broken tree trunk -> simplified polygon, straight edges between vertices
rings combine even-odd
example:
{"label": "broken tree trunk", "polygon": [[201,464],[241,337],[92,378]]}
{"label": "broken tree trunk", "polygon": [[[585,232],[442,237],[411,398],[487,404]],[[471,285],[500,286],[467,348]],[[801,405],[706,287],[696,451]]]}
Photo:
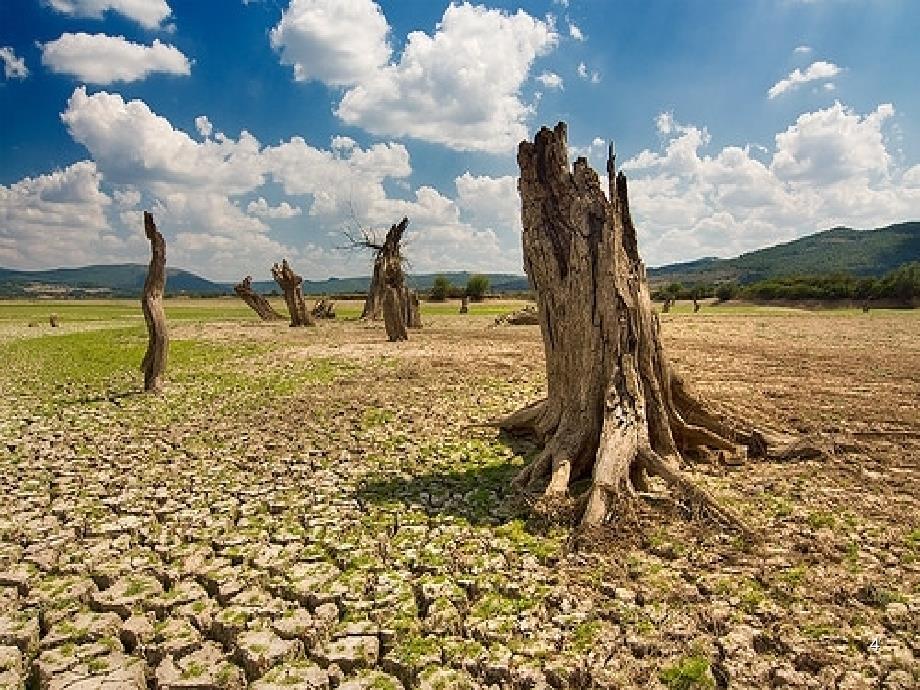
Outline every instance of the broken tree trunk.
{"label": "broken tree trunk", "polygon": [[141,369],[144,374],[144,390],[154,392],[162,388],[162,375],[166,364],[168,345],[168,336],[165,313],[163,303],[166,279],[165,260],[165,240],[156,227],[152,215],[145,211],[144,216],[145,234],[151,245],[151,258],[142,293],[142,308],[148,332],[148,345],[141,364]]}
{"label": "broken tree trunk", "polygon": [[408,328],[418,329],[422,327],[420,312],[420,302],[417,293],[404,287],[406,294],[406,324]]}
{"label": "broken tree trunk", "polygon": [[252,308],[263,321],[281,320],[285,318],[272,307],[264,296],[255,292],[252,288],[252,280],[251,276],[246,276],[240,283],[234,286],[235,293],[251,308]]}
{"label": "broken tree trunk", "polygon": [[335,309],[334,302],[324,297],[318,300],[311,311],[311,313],[315,318],[324,319],[335,319]]}
{"label": "broken tree trunk", "polygon": [[377,244],[367,239],[359,244],[375,250],[375,256],[372,277],[362,314],[361,319],[379,320],[383,315],[383,304],[389,278],[394,280],[401,289],[405,285],[400,244],[409,222],[408,218],[404,218],[401,222],[391,226],[382,244]]}
{"label": "broken tree trunk", "polygon": [[281,288],[289,311],[292,327],[314,325],[314,321],[307,309],[301,288],[302,277],[293,272],[286,259],[280,264],[274,264],[272,268],[272,274],[275,280]]}
{"label": "broken tree trunk", "polygon": [[598,525],[626,507],[622,504],[646,487],[646,474],[659,476],[696,513],[703,513],[752,537],[743,519],[686,478],[678,469],[682,453],[711,450],[740,456],[765,454],[767,441],[762,435],[715,416],[689,394],[666,360],[628,205],[625,175],[616,173],[612,149],[608,160],[609,200],[602,191],[597,173],[580,157],[569,170],[566,125],[560,122],[554,130],[543,128],[532,143],[523,141],[518,150],[525,269],[535,290],[546,359],[548,397],[513,414],[499,424],[506,432],[532,434],[544,445],[541,453],[514,479],[517,488],[555,498],[570,496],[571,487],[589,485],[587,490],[572,498],[582,525]]}

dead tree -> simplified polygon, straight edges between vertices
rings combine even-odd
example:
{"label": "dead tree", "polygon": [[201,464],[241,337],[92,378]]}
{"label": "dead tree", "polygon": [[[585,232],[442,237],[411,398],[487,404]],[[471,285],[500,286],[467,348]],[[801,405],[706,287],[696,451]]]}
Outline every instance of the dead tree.
{"label": "dead tree", "polygon": [[461,303],[459,313],[462,314],[467,314],[469,311],[469,297],[465,295],[461,298]]}
{"label": "dead tree", "polygon": [[404,287],[406,295],[406,323],[408,328],[418,329],[422,327],[420,312],[420,301],[417,292]]}
{"label": "dead tree", "polygon": [[372,249],[375,253],[373,272],[361,319],[376,320],[383,317],[389,341],[408,340],[407,328],[421,328],[419,299],[416,293],[406,286],[401,249],[401,243],[409,221],[407,217],[398,223],[391,226],[383,242],[378,242],[366,231],[360,239],[349,236],[351,247]]}
{"label": "dead tree", "polygon": [[145,210],[144,215],[145,234],[151,245],[151,258],[142,293],[142,308],[148,332],[148,345],[140,367],[144,374],[144,391],[159,391],[162,386],[162,375],[166,365],[168,345],[168,333],[163,303],[166,279],[165,258],[165,241],[162,235],[157,229],[151,214]]}
{"label": "dead tree", "polygon": [[312,316],[319,319],[335,319],[335,307],[334,302],[324,297],[318,300],[311,311]]}
{"label": "dead tree", "polygon": [[[679,469],[681,454],[719,452],[741,457],[766,454],[770,438],[715,415],[689,393],[681,378],[668,366],[628,205],[625,175],[616,173],[612,148],[608,159],[609,201],[601,189],[599,177],[582,156],[569,169],[566,125],[560,122],[553,131],[543,127],[533,142],[523,141],[518,150],[525,270],[535,290],[546,359],[548,397],[519,410],[499,423],[506,432],[535,435],[543,450],[513,481],[517,489],[571,502],[582,525],[595,526],[623,513],[635,492],[647,488],[646,475],[657,475],[694,511],[753,535],[743,519],[688,479]],[[573,496],[574,487],[588,485],[587,490]]]}
{"label": "dead tree", "polygon": [[274,309],[263,295],[255,292],[252,288],[252,280],[251,276],[246,276],[240,283],[234,286],[235,293],[251,308],[257,313],[261,320],[266,321],[282,320],[284,317]]}
{"label": "dead tree", "polygon": [[362,319],[379,320],[383,315],[383,300],[387,286],[387,276],[392,273],[392,278],[399,282],[400,275],[403,275],[402,284],[404,286],[404,278],[402,265],[401,244],[404,234],[409,222],[408,218],[404,218],[397,224],[392,225],[382,243],[373,238],[369,233],[365,232],[359,240],[349,236],[353,247],[367,248],[375,252],[372,276],[361,317]]}
{"label": "dead tree", "polygon": [[315,322],[306,307],[301,287],[302,283],[302,277],[294,272],[285,258],[280,265],[276,263],[272,268],[272,274],[275,280],[281,288],[290,314],[291,321],[290,326],[294,327],[303,326],[312,326]]}

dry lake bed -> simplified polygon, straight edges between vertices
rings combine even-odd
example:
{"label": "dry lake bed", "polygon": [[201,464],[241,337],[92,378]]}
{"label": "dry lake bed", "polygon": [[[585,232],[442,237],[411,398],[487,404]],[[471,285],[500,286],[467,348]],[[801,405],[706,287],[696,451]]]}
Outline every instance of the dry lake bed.
{"label": "dry lake bed", "polygon": [[172,341],[163,395],[140,394],[145,332],[139,304],[132,301],[0,301],[0,687],[77,688],[562,688],[916,688],[920,674],[920,313],[888,310],[811,312],[746,306],[707,307],[694,315],[683,305],[661,318],[665,347],[678,370],[717,409],[784,430],[825,435],[835,450],[829,458],[783,463],[687,467],[696,480],[763,530],[764,542],[751,547],[712,524],[687,519],[663,497],[641,513],[642,526],[586,540],[566,525],[535,524],[509,492],[509,480],[536,449],[486,424],[541,396],[545,380],[539,327],[492,326],[496,316],[519,306],[510,301],[473,304],[469,316],[458,316],[456,303],[423,306],[423,327],[402,344],[387,343],[382,325],[358,322],[358,303],[340,303],[338,320],[300,329],[259,321],[237,300],[167,300]]}

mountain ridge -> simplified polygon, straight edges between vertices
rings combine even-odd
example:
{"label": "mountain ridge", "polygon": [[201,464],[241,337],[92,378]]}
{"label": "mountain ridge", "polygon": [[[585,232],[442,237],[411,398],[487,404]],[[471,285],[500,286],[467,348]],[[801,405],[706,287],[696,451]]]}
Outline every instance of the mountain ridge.
{"label": "mountain ridge", "polygon": [[[780,244],[745,253],[730,259],[707,257],[648,269],[650,283],[659,285],[672,282],[691,284],[725,282],[749,283],[782,276],[848,273],[857,276],[879,276],[903,264],[920,260],[920,221],[895,224],[874,229],[860,230],[839,226]],[[98,264],[83,267],[36,270],[0,269],[0,296],[21,296],[51,294],[81,296],[135,296],[140,294],[146,274],[147,264]],[[167,294],[214,295],[233,294],[233,284],[208,280],[184,269],[168,267]],[[368,288],[370,276],[332,278],[321,281],[304,280],[303,287],[305,294],[340,294],[365,292]],[[465,270],[409,275],[410,286],[423,291],[430,289],[435,277],[442,274],[454,285],[462,287],[473,273]],[[488,275],[491,290],[496,293],[521,292],[530,289],[525,275],[493,273]],[[267,293],[278,289],[272,280],[253,282],[254,290]]]}

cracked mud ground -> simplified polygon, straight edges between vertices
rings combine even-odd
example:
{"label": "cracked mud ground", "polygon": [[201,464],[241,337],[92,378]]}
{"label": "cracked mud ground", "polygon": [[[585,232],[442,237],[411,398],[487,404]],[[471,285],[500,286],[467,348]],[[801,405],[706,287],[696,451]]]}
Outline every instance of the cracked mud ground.
{"label": "cracked mud ground", "polygon": [[426,304],[423,328],[403,344],[386,343],[382,328],[344,320],[305,330],[256,322],[233,301],[168,302],[173,341],[163,396],[138,394],[144,331],[132,302],[58,306],[64,326],[51,330],[42,303],[0,309],[0,687],[76,688],[688,688],[701,687],[914,688],[920,679],[920,614],[920,317],[908,312],[812,313],[747,308],[664,315],[664,342],[675,365],[704,397],[723,409],[782,429],[824,433],[837,442],[834,457],[810,462],[689,467],[696,479],[765,530],[766,543],[749,549],[711,525],[687,520],[664,496],[643,513],[641,530],[585,546],[564,526],[531,526],[507,499],[508,481],[534,450],[482,424],[539,397],[545,380],[538,327],[489,327],[499,308],[474,305],[468,318]]}

